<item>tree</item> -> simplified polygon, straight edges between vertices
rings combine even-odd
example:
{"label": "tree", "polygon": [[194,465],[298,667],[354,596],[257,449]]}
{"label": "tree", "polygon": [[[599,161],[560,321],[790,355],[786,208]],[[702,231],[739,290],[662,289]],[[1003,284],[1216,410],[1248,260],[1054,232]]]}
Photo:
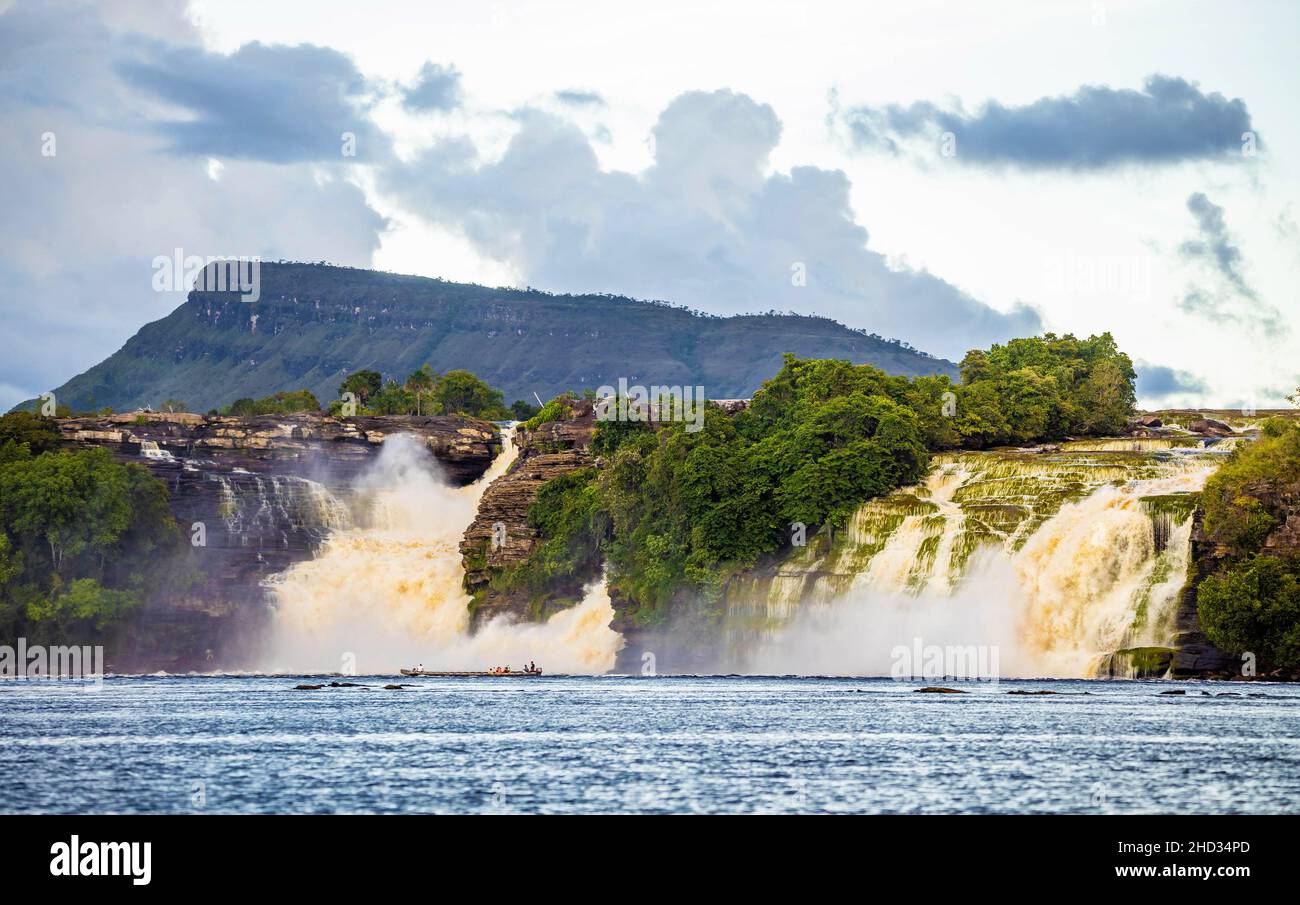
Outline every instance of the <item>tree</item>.
{"label": "tree", "polygon": [[19,446],[25,446],[32,455],[38,455],[58,448],[61,436],[54,419],[44,417],[29,411],[17,411],[0,416],[0,446],[10,441]]}
{"label": "tree", "polygon": [[172,398],[168,398],[161,403],[161,410],[168,413],[184,412],[188,411],[188,405],[184,402],[180,400]]}
{"label": "tree", "polygon": [[996,445],[1058,439],[1071,435],[1102,435],[1122,430],[1134,409],[1136,373],[1128,356],[1119,352],[1112,335],[1105,333],[1084,339],[1047,333],[1040,337],[1017,338],[985,350],[970,350],[961,363],[962,383],[957,389],[956,429],[965,445],[979,448]]}
{"label": "tree", "polygon": [[541,408],[522,400],[516,400],[511,405],[510,410],[514,419],[520,421],[526,421],[538,413]]}
{"label": "tree", "polygon": [[421,408],[423,399],[433,393],[439,379],[438,375],[432,371],[430,365],[426,364],[411,374],[406,380],[405,389],[416,397],[416,415],[422,414]]}
{"label": "tree", "polygon": [[366,407],[368,413],[382,415],[402,415],[411,414],[416,410],[417,402],[413,393],[409,392],[395,380],[390,378],[383,385],[380,391],[371,396]]}
{"label": "tree", "polygon": [[[131,609],[168,573],[168,552],[181,549],[182,535],[171,512],[165,485],[139,464],[119,464],[105,448],[53,451],[0,460],[0,631],[12,634],[33,633],[63,642],[70,634],[92,636],[107,630]],[[2,448],[15,447],[11,439]]]}
{"label": "tree", "polygon": [[496,416],[505,414],[502,392],[493,389],[471,372],[461,369],[448,371],[438,382],[434,394],[445,414],[461,413],[473,416]]}
{"label": "tree", "polygon": [[128,591],[106,588],[93,578],[81,578],[73,581],[62,591],[52,596],[35,598],[26,608],[26,614],[33,622],[45,624],[56,631],[58,637],[65,637],[78,628],[93,629],[101,632],[119,621],[141,602],[139,595]]}
{"label": "tree", "polygon": [[169,512],[165,486],[140,465],[119,465],[104,447],[90,449],[49,453],[0,467],[0,525],[23,553],[29,569],[38,568],[38,561],[44,561],[53,572],[70,575],[81,565],[101,571],[110,564],[108,553],[128,536],[147,552],[174,533],[176,527]]}
{"label": "tree", "polygon": [[383,384],[382,376],[378,371],[370,370],[359,370],[349,375],[340,385],[338,391],[340,395],[350,392],[355,395],[359,403],[363,404],[370,398],[380,392]]}
{"label": "tree", "polygon": [[1199,586],[1197,594],[1198,614],[1206,634],[1214,644],[1232,653],[1252,652],[1265,664],[1286,667],[1300,667],[1300,562],[1293,558],[1280,559],[1269,556],[1258,556],[1248,562],[1207,578]]}
{"label": "tree", "polygon": [[246,397],[238,399],[226,408],[225,414],[243,417],[272,414],[289,414],[301,412],[317,412],[321,409],[318,399],[308,390],[284,391],[256,400]]}

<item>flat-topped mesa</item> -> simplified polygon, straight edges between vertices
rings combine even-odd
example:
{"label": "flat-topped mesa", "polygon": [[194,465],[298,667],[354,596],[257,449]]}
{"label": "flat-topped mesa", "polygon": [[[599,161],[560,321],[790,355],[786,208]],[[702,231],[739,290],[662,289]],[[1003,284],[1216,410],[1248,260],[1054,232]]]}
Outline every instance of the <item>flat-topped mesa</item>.
{"label": "flat-topped mesa", "polygon": [[386,416],[340,417],[308,413],[239,417],[173,413],[139,412],[102,416],[59,419],[58,426],[66,444],[79,447],[108,446],[116,455],[152,465],[179,459],[215,459],[224,464],[257,472],[270,469],[295,471],[294,465],[322,455],[345,475],[361,469],[386,439],[397,434],[418,435],[444,470],[445,478],[458,485],[468,484],[484,474],[500,447],[499,431],[491,422],[465,416]]}
{"label": "flat-topped mesa", "polygon": [[596,419],[591,401],[581,400],[574,403],[571,418],[542,424],[530,432],[521,425],[514,438],[519,455],[507,473],[496,479],[482,496],[475,519],[463,535],[460,545],[465,574],[465,589],[476,597],[474,620],[476,626],[494,615],[512,611],[522,616],[529,602],[522,593],[503,593],[488,587],[492,577],[526,561],[538,541],[538,532],[529,524],[528,513],[542,485],[560,475],[599,463],[589,448],[596,429]]}

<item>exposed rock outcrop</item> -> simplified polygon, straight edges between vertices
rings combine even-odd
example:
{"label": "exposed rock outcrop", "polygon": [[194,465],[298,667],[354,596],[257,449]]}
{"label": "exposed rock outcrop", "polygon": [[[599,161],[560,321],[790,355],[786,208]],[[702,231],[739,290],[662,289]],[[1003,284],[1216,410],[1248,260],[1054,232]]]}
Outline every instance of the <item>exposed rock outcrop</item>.
{"label": "exposed rock outcrop", "polygon": [[186,413],[126,413],[99,417],[59,419],[58,426],[66,444],[78,446],[108,446],[117,455],[148,464],[168,458],[213,459],[225,465],[259,471],[288,469],[299,474],[312,467],[311,459],[324,459],[336,470],[354,472],[369,461],[378,446],[395,433],[419,435],[452,482],[463,486],[482,476],[500,448],[499,432],[492,423],[463,416],[386,416],[341,418],[307,413],[246,417],[208,416]]}
{"label": "exposed rock outcrop", "polygon": [[[543,613],[528,613],[530,602],[525,594],[519,592],[503,593],[490,587],[492,577],[526,561],[538,541],[538,532],[528,523],[528,511],[535,501],[542,485],[560,475],[597,464],[589,447],[597,425],[592,404],[584,400],[576,403],[570,419],[542,424],[532,431],[520,429],[515,437],[519,455],[508,472],[494,481],[481,498],[476,517],[463,536],[460,546],[464,565],[466,590],[475,596],[474,619],[475,626],[501,613],[537,616]],[[576,595],[582,588],[578,585],[570,590]]]}
{"label": "exposed rock outcrop", "polygon": [[1236,432],[1231,426],[1215,419],[1201,418],[1188,422],[1187,429],[1193,433],[1217,437],[1235,436]]}
{"label": "exposed rock outcrop", "polygon": [[1240,674],[1240,660],[1214,646],[1202,630],[1197,610],[1197,589],[1202,581],[1221,567],[1229,556],[1229,552],[1208,538],[1203,527],[1204,511],[1198,506],[1194,513],[1191,546],[1191,564],[1188,580],[1181,593],[1174,621],[1173,647],[1174,651],[1169,674],[1176,678],[1219,677],[1232,677]]}

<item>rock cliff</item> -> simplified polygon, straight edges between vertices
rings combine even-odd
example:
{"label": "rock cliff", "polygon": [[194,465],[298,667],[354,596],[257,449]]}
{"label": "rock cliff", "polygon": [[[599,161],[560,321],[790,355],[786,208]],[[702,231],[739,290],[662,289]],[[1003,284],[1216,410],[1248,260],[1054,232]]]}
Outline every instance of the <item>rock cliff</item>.
{"label": "rock cliff", "polygon": [[484,473],[500,447],[499,433],[492,423],[462,416],[389,416],[342,418],[307,413],[245,417],[208,416],[186,413],[130,413],[106,416],[59,419],[58,425],[65,443],[74,446],[106,446],[120,457],[151,465],[171,459],[215,460],[223,465],[257,471],[288,469],[300,475],[312,467],[312,462],[327,462],[336,471],[353,473],[366,464],[386,438],[399,433],[420,436],[451,482],[466,485]]}
{"label": "rock cliff", "polygon": [[[475,520],[466,531],[460,545],[465,573],[465,589],[474,596],[474,625],[478,625],[496,615],[510,613],[525,618],[537,618],[553,610],[548,601],[530,601],[524,591],[503,592],[492,587],[492,578],[527,560],[538,541],[538,532],[529,524],[527,516],[542,484],[567,472],[598,464],[589,447],[597,425],[591,402],[580,401],[570,419],[542,424],[532,431],[520,429],[514,439],[519,455],[509,470],[484,491]],[[566,601],[581,592],[580,583],[558,595]]]}

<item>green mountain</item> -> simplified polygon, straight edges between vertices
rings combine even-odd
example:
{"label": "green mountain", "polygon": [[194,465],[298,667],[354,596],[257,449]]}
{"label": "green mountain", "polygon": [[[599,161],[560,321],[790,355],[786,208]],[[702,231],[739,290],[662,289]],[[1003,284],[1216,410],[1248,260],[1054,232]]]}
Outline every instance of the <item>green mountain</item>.
{"label": "green mountain", "polygon": [[146,325],[115,354],[54,390],[59,402],[79,411],[107,406],[120,410],[158,405],[168,398],[185,401],[191,410],[204,411],[242,397],[258,398],[280,391],[307,388],[323,401],[335,398],[341,378],[356,369],[371,368],[400,380],[426,362],[438,371],[466,368],[504,391],[506,400],[549,398],[564,390],[615,384],[621,376],[639,385],[700,385],[711,398],[745,398],[781,368],[783,353],[869,363],[895,374],[957,373],[954,365],[893,341],[855,331],[826,318],[775,314],[716,317],[661,303],[607,295],[553,295],[538,291],[495,288],[321,264],[262,263],[259,300],[249,304],[233,293],[194,292],[169,316]]}

